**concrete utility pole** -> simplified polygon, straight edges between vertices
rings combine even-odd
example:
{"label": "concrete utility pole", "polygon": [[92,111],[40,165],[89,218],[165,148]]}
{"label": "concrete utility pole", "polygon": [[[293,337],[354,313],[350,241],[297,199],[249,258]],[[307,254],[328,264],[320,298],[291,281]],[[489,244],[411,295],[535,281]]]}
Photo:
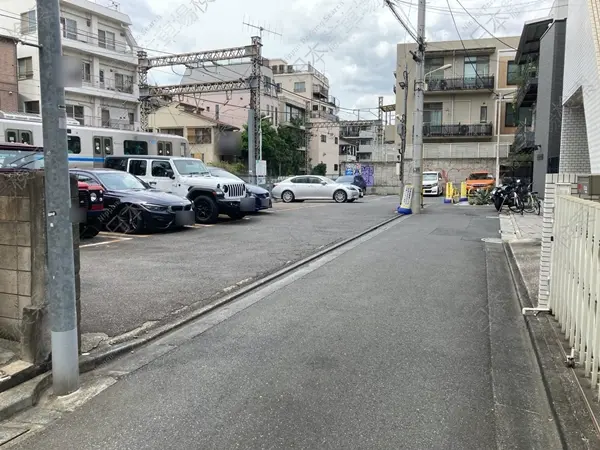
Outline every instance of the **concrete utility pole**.
{"label": "concrete utility pole", "polygon": [[426,0],[419,0],[418,6],[417,43],[417,55],[413,54],[416,64],[415,97],[414,129],[413,138],[413,194],[411,208],[413,214],[417,214],[421,212],[422,183],[422,166],[423,146],[422,135],[423,131],[424,85],[424,64],[425,42],[425,24]]}
{"label": "concrete utility pole", "polygon": [[401,136],[400,165],[399,172],[400,190],[400,194],[403,195],[404,183],[404,171],[405,157],[406,147],[407,125],[407,116],[408,108],[407,110],[409,80],[408,75],[408,63],[405,64],[405,69],[403,73],[403,82],[400,83],[400,87],[404,90],[404,97],[403,114],[401,118]]}
{"label": "concrete utility pole", "polygon": [[37,5],[39,54],[40,66],[44,68],[40,73],[44,152],[47,259],[47,282],[46,297],[48,301],[51,327],[52,373],[54,394],[60,396],[69,394],[79,389],[78,344],[75,280],[71,210],[70,180],[68,167],[66,110],[64,89],[65,83],[62,56],[60,23],[59,0],[38,0]]}

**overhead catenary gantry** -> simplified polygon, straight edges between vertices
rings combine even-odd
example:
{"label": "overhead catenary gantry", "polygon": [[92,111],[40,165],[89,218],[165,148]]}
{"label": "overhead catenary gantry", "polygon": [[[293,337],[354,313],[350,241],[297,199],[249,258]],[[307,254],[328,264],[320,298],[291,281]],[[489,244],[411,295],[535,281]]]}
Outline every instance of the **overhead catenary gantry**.
{"label": "overhead catenary gantry", "polygon": [[[152,99],[182,95],[189,95],[213,92],[244,90],[250,90],[250,102],[249,107],[254,113],[254,136],[259,136],[261,119],[260,104],[260,90],[262,75],[261,68],[263,64],[261,53],[262,44],[260,37],[252,37],[252,45],[214,50],[150,57],[149,58],[146,51],[138,51],[138,71],[140,98],[140,123],[143,131],[148,131],[148,119],[152,111]],[[203,63],[244,59],[250,57],[252,68],[250,77],[224,81],[183,84],[163,86],[148,86],[148,72],[153,68],[183,65],[193,68],[201,67]],[[255,139],[254,151],[255,155],[259,154],[260,139]]]}

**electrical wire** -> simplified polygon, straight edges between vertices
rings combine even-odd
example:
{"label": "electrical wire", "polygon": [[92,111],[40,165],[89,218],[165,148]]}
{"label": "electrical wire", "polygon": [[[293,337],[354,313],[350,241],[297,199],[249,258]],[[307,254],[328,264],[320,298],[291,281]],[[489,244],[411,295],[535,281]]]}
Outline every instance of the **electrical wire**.
{"label": "electrical wire", "polygon": [[486,28],[468,11],[463,5],[460,0],[456,0],[463,10],[486,32],[493,38],[500,42],[501,43],[514,50],[518,50],[516,48],[507,43],[501,39],[497,37]]}

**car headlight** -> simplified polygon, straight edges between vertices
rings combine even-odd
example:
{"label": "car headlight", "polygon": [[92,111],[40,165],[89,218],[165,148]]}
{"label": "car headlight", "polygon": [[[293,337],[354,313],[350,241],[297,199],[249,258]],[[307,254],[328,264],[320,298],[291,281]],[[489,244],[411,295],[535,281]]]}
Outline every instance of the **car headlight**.
{"label": "car headlight", "polygon": [[434,183],[430,186],[433,187],[438,187],[438,183]]}
{"label": "car headlight", "polygon": [[141,205],[146,209],[150,211],[157,212],[166,211],[168,210],[168,206],[158,205],[151,204],[147,203]]}
{"label": "car headlight", "polygon": [[96,202],[97,200],[97,195],[95,193],[91,193],[90,196],[90,198],[92,202]]}

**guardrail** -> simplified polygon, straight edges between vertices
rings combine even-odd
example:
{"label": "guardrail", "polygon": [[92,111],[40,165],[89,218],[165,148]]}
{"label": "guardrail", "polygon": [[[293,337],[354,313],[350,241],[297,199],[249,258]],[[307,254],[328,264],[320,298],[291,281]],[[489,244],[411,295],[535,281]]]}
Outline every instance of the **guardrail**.
{"label": "guardrail", "polygon": [[563,195],[556,198],[554,216],[550,279],[549,307],[578,358],[579,363],[585,371],[585,376],[590,378],[592,388],[599,388],[600,354],[600,278],[598,274],[600,270],[600,203],[581,199],[573,196]]}

